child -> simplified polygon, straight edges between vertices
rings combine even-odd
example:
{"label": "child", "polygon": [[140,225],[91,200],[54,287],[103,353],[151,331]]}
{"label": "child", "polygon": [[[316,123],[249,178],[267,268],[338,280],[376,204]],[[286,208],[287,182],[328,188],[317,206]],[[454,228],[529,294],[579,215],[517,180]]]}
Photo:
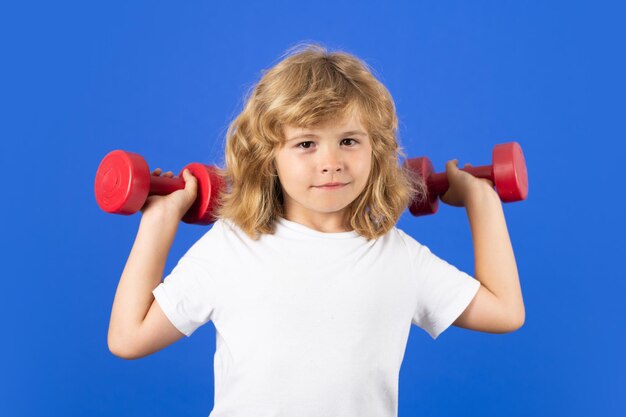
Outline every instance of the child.
{"label": "child", "polygon": [[191,247],[161,284],[165,261],[181,218],[196,197],[196,178],[184,171],[185,188],[167,196],[151,196],[144,207],[138,233],[119,284],[112,309],[108,340],[111,353],[128,360],[143,357],[168,346],[212,319],[216,328],[215,379],[215,407],[209,416],[396,416],[399,373],[411,324],[419,326],[435,339],[450,325],[492,333],[514,332],[524,322],[524,308],[513,254],[500,201],[490,181],[476,178],[458,169],[454,160],[445,166],[451,187],[441,198],[445,203],[466,208],[474,241],[477,280],[437,257],[426,247],[394,226],[412,199],[424,195],[424,184],[415,181],[396,159],[402,154],[396,139],[397,121],[392,97],[363,61],[345,52],[329,52],[317,44],[294,49],[260,79],[227,133],[225,178],[228,186],[221,198],[217,222]]}

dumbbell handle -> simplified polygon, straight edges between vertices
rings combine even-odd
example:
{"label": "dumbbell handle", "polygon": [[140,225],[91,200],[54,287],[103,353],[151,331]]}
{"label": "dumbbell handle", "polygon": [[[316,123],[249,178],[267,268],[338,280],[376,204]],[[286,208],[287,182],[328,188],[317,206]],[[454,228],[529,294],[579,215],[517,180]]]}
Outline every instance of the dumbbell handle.
{"label": "dumbbell handle", "polygon": [[[443,194],[449,189],[449,183],[447,173],[446,171],[441,173],[434,173],[429,176],[427,180],[427,184],[429,192],[438,196]],[[484,178],[493,181],[493,165],[483,165],[485,166],[469,167],[460,169],[458,170],[464,171],[478,178]]]}
{"label": "dumbbell handle", "polygon": [[185,182],[183,178],[177,177],[173,178],[151,175],[150,180],[150,188],[149,195],[160,195],[158,196],[168,195],[174,192],[185,188]]}

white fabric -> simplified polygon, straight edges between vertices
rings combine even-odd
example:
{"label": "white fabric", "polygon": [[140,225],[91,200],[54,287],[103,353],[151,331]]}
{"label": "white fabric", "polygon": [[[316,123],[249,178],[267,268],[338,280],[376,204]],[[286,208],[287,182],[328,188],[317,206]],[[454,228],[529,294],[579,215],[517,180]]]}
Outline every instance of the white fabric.
{"label": "white fabric", "polygon": [[254,241],[230,221],[220,219],[189,250],[152,294],[172,324],[188,337],[201,325],[212,319],[216,329],[216,350],[214,358],[215,386],[214,407],[209,417],[268,416],[337,417],[397,416],[399,373],[412,323],[426,330],[434,340],[462,313],[478,291],[480,282],[434,255],[431,251],[398,228],[375,240],[368,241],[355,232],[323,233],[280,217],[275,233]]}

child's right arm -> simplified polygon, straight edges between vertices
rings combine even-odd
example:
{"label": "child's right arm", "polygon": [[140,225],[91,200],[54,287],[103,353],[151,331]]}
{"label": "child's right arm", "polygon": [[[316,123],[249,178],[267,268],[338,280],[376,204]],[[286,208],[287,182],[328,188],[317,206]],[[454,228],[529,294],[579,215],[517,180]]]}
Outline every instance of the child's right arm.
{"label": "child's right arm", "polygon": [[[118,357],[129,359],[141,358],[162,349],[180,339],[183,335],[167,318],[154,298],[152,292],[161,282],[166,260],[180,221],[195,199],[197,186],[196,178],[185,170],[183,174],[186,188],[165,196],[150,196],[142,210],[142,217],[137,235],[118,285],[112,309],[108,334],[108,345],[111,352]],[[168,171],[164,176],[173,176]],[[153,174],[158,175],[160,170],[156,170]]]}

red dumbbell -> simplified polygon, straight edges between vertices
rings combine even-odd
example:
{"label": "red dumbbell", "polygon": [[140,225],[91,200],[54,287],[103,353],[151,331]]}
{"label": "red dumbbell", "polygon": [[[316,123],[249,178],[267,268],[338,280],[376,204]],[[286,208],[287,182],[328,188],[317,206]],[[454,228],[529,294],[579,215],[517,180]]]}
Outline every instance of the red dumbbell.
{"label": "red dumbbell", "polygon": [[177,178],[171,178],[152,175],[144,158],[135,153],[119,150],[115,150],[106,155],[101,162],[97,171],[95,181],[95,196],[100,208],[106,212],[127,215],[132,214],[140,210],[149,195],[166,195],[180,189],[184,189],[185,182],[182,178],[182,171],[187,168],[198,180],[197,198],[182,219],[185,223],[202,224],[209,224],[215,221],[212,213],[216,206],[219,193],[225,183],[214,167],[198,163],[192,163],[185,166]]}
{"label": "red dumbbell", "polygon": [[[520,145],[516,142],[499,144],[494,147],[492,155],[492,165],[463,168],[461,170],[469,173],[479,178],[485,178],[492,181],[500,198],[504,202],[512,202],[526,199],[528,192],[528,181],[525,160]],[[426,157],[419,157],[406,160],[405,164],[415,175],[419,175],[426,184],[428,190],[426,199],[413,201],[410,207],[410,212],[415,216],[434,214],[438,209],[438,198],[447,191],[449,185],[447,172],[435,173],[431,161]]]}

